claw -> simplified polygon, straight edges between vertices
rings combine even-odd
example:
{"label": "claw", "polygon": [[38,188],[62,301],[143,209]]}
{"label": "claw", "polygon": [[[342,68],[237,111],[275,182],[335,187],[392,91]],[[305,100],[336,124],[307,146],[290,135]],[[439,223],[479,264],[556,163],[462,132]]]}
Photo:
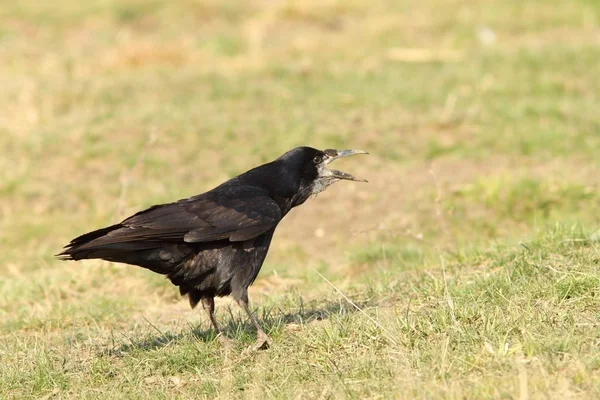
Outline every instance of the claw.
{"label": "claw", "polygon": [[251,345],[243,351],[243,354],[248,355],[249,355],[256,352],[268,349],[271,345],[271,341],[269,337],[265,334],[261,334],[259,333],[257,337],[257,339],[255,343]]}
{"label": "claw", "polygon": [[268,349],[271,345],[271,341],[269,337],[265,334],[263,333],[258,335],[257,340],[253,346],[252,347],[254,351],[264,350]]}

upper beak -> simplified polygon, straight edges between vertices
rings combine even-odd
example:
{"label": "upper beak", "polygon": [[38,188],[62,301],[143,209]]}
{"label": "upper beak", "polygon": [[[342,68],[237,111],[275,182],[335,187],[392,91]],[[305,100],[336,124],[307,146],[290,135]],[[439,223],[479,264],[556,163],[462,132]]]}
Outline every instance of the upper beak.
{"label": "upper beak", "polygon": [[[325,164],[328,164],[333,161],[340,158],[360,154],[369,154],[368,152],[361,150],[350,149],[348,150],[325,150],[326,154],[331,155],[326,160]],[[333,177],[340,179],[361,182],[368,182],[366,179],[358,178],[348,173],[337,170],[330,170]]]}

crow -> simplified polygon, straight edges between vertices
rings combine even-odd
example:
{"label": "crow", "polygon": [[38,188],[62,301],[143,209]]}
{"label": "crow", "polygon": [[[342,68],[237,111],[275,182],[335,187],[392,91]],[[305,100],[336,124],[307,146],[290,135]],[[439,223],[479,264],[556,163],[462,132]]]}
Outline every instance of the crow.
{"label": "crow", "polygon": [[201,301],[219,340],[225,340],[214,316],[214,297],[231,295],[237,303],[246,313],[257,330],[257,341],[253,347],[259,349],[268,347],[269,339],[249,308],[248,288],[255,280],[265,259],[276,227],[285,215],[292,209],[339,180],[367,182],[344,172],[326,168],[329,163],[339,158],[357,154],[369,154],[361,150],[319,150],[309,147],[296,147],[274,160],[243,173],[202,194],[167,204],[156,205],[135,214],[116,224],[84,234],[72,240],[56,257],[62,260],[100,259],[139,266],[164,275],[178,288],[182,296],[187,295],[192,309]]}

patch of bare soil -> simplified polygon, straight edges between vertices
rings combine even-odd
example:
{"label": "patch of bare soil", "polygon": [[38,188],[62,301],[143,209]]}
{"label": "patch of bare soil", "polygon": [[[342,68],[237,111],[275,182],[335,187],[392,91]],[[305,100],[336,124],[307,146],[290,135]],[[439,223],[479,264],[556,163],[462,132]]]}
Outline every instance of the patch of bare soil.
{"label": "patch of bare soil", "polygon": [[438,201],[459,187],[479,178],[501,174],[528,176],[538,179],[546,179],[550,177],[572,178],[591,185],[600,181],[593,165],[587,165],[579,160],[550,160],[538,163],[530,159],[517,160],[501,156],[481,161],[449,159],[440,159],[433,162],[401,166],[370,155],[364,158],[361,165],[341,168],[358,176],[368,179],[370,183],[339,182],[320,195],[294,210],[282,221],[274,239],[271,256],[285,260],[285,250],[300,248],[311,261],[338,261],[348,249],[378,235],[383,231],[401,234],[408,232],[418,235],[421,218],[425,214],[434,214],[438,212]]}

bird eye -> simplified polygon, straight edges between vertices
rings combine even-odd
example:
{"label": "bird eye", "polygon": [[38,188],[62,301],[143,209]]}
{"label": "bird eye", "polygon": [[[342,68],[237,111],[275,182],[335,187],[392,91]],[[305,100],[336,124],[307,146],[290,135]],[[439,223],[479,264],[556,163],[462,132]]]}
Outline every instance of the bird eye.
{"label": "bird eye", "polygon": [[320,163],[322,160],[322,158],[318,156],[316,156],[313,158],[313,162],[316,164]]}

